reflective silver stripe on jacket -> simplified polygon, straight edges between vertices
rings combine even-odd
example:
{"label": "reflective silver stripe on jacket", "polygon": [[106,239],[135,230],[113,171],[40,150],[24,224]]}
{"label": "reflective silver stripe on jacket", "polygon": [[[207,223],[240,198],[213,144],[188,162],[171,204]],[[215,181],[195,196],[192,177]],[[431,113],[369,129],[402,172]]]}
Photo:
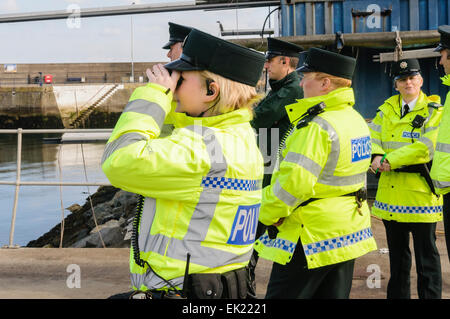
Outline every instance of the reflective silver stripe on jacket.
{"label": "reflective silver stripe on jacket", "polygon": [[417,139],[417,141],[424,143],[427,147],[429,152],[429,156],[431,160],[432,159],[434,155],[434,147],[433,142],[428,138],[423,136]]}
{"label": "reflective silver stripe on jacket", "polygon": [[[170,237],[160,234],[150,235],[150,229],[156,212],[155,199],[150,199],[146,200],[141,220],[141,231],[139,237],[140,250],[143,252],[153,252],[185,262],[188,251],[191,255],[190,262],[210,268],[214,268],[229,264],[245,262],[249,260],[252,252],[251,249],[243,255],[239,255],[213,248],[207,247],[201,245],[206,237],[209,227],[214,215],[222,190],[221,188],[209,188],[205,187],[200,195],[200,197],[190,221],[185,237],[181,239]],[[211,166],[209,171],[206,177],[223,177],[227,170],[228,166],[221,147],[212,129],[200,126],[190,126],[186,128],[203,136],[203,140],[210,158]],[[135,286],[141,283],[150,288],[160,288],[166,286],[164,282],[154,274],[148,274],[143,275],[133,274],[132,279]],[[170,281],[180,287],[182,285],[182,281],[178,278]]]}
{"label": "reflective silver stripe on jacket", "polygon": [[346,186],[353,185],[361,183],[365,183],[366,179],[366,172],[359,173],[354,175],[346,176],[335,176],[334,173],[336,169],[338,162],[340,154],[340,143],[338,134],[331,124],[320,116],[316,116],[312,121],[318,124],[323,129],[327,131],[330,138],[332,142],[331,147],[331,151],[328,158],[326,163],[319,177],[317,182],[325,185],[334,186]]}
{"label": "reflective silver stripe on jacket", "polygon": [[450,153],[450,144],[439,142],[436,145],[436,151],[447,153]]}
{"label": "reflective silver stripe on jacket", "polygon": [[319,177],[322,167],[318,164],[309,158],[302,154],[297,153],[293,152],[287,152],[286,157],[285,156],[284,161],[296,164],[304,168],[312,174],[316,176],[317,177]]}
{"label": "reflective silver stripe on jacket", "polygon": [[140,141],[146,141],[147,137],[141,134],[137,133],[126,133],[115,140],[109,143],[105,146],[105,149],[101,160],[101,164],[103,164],[115,151],[119,149]]}
{"label": "reflective silver stripe on jacket", "polygon": [[375,144],[381,147],[382,147],[382,143],[381,140],[373,138],[371,138],[372,145],[373,144]]}
{"label": "reflective silver stripe on jacket", "polygon": [[448,188],[450,187],[450,182],[446,182],[442,181],[433,180],[433,185],[434,183],[435,188],[443,189]]}
{"label": "reflective silver stripe on jacket", "polygon": [[412,144],[409,142],[397,142],[392,141],[388,142],[382,142],[382,147],[384,150],[391,149],[398,149],[400,148]]}
{"label": "reflective silver stripe on jacket", "polygon": [[284,189],[282,187],[280,184],[278,179],[277,179],[273,187],[273,192],[276,197],[287,205],[290,206],[296,206],[298,201],[298,199],[294,196]]}
{"label": "reflective silver stripe on jacket", "polygon": [[375,124],[371,122],[368,123],[369,128],[373,129],[372,130],[380,133],[382,128],[382,126],[380,125]]}
{"label": "reflective silver stripe on jacket", "polygon": [[423,129],[423,133],[428,133],[435,130],[439,129],[439,126],[436,126],[432,127],[427,127]]}
{"label": "reflective silver stripe on jacket", "polygon": [[[405,146],[411,145],[411,143],[409,142],[404,142],[391,141],[387,142],[382,142],[382,145],[381,145],[384,150],[389,150],[387,149],[395,150],[401,148]],[[434,154],[434,147],[432,142],[429,138],[425,137],[421,136],[423,137],[418,138],[417,141],[424,143],[427,147],[429,151],[430,157],[432,158]]]}
{"label": "reflective silver stripe on jacket", "polygon": [[156,103],[152,102],[142,99],[137,99],[129,102],[126,106],[123,111],[123,113],[128,112],[133,112],[147,115],[152,117],[155,121],[161,130],[166,116],[165,110],[161,106]]}

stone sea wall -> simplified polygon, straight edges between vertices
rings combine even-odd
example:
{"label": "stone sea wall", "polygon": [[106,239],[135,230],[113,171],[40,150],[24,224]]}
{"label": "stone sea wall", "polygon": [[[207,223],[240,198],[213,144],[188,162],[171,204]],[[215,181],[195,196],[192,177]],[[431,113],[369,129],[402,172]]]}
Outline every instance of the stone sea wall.
{"label": "stone sea wall", "polygon": [[[43,129],[68,128],[70,123],[77,118],[80,113],[96,103],[99,103],[81,127],[90,128],[112,128],[127,102],[134,89],[145,84],[135,83],[113,84],[82,84],[46,86],[0,87],[0,128],[7,129],[23,128],[28,129]],[[109,96],[104,96],[110,89],[114,89]]]}
{"label": "stone sea wall", "polygon": [[[130,246],[133,221],[136,209],[138,198],[136,194],[130,193],[111,186],[102,186],[91,196],[93,211],[91,207],[91,201],[87,198],[85,203],[81,206],[78,204],[74,204],[67,208],[72,212],[64,220],[62,247],[85,248],[92,247],[103,248],[102,239],[106,247],[122,248]],[[58,223],[49,231],[37,239],[29,242],[26,247],[60,247],[61,239],[61,223]]]}

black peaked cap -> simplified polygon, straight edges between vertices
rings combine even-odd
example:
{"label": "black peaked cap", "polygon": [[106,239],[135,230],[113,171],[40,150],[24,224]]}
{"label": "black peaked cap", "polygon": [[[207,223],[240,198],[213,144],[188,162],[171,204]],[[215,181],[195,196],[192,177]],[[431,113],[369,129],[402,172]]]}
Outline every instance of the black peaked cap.
{"label": "black peaked cap", "polygon": [[434,51],[440,52],[441,51],[444,49],[450,49],[450,25],[443,25],[438,27],[438,31],[440,34],[440,42],[438,46],[436,47]]}
{"label": "black peaked cap", "polygon": [[416,59],[408,59],[406,60],[402,60],[395,62],[392,63],[391,71],[392,75],[395,81],[401,78],[409,76],[416,75],[420,72],[420,65],[418,60]]}
{"label": "black peaked cap", "polygon": [[186,39],[183,48],[183,52],[180,58],[165,65],[166,69],[180,71],[203,70],[207,70],[231,80],[255,87],[261,76],[265,60],[264,55],[258,52],[216,37],[198,30],[194,28]]}
{"label": "black peaked cap", "polygon": [[337,53],[317,48],[310,48],[307,53],[307,55],[304,64],[299,68],[296,71],[300,73],[313,72],[321,72],[329,74],[334,76],[348,79],[352,79],[354,71],[356,64],[356,59],[352,57],[347,56]]}
{"label": "black peaked cap", "polygon": [[179,42],[183,42],[185,38],[190,32],[192,29],[192,27],[189,27],[169,22],[169,42],[164,45],[162,49],[170,49],[170,46],[174,44]]}
{"label": "black peaked cap", "polygon": [[267,39],[268,45],[268,49],[266,53],[266,59],[273,58],[271,57],[278,56],[296,57],[298,58],[300,54],[300,53],[305,50],[301,47],[295,44],[277,39],[273,38],[269,38]]}

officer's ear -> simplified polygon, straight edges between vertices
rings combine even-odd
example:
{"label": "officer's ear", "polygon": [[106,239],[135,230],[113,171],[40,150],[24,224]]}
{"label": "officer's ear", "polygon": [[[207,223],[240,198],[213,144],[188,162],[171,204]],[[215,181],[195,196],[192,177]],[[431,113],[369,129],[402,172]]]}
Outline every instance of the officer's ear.
{"label": "officer's ear", "polygon": [[206,102],[210,102],[215,100],[218,96],[220,91],[220,88],[217,82],[216,82],[211,79],[207,79],[205,85],[206,83]]}
{"label": "officer's ear", "polygon": [[416,75],[420,78],[420,88],[422,88],[423,84],[423,77],[419,74],[420,75]]}
{"label": "officer's ear", "polygon": [[323,90],[327,90],[331,87],[332,83],[331,84],[331,79],[327,77],[325,77],[322,79],[322,83],[321,85]]}
{"label": "officer's ear", "polygon": [[394,89],[397,91],[399,91],[397,87],[397,82],[395,79],[393,85],[394,83]]}

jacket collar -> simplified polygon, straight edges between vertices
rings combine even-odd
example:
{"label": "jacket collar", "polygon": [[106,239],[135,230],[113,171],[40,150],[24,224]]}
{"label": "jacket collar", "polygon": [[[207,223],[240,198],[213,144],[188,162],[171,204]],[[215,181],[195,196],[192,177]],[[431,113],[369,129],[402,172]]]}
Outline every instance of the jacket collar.
{"label": "jacket collar", "polygon": [[296,71],[294,71],[290,73],[283,78],[279,80],[269,80],[269,84],[271,88],[272,91],[277,91],[283,87],[284,86],[298,79],[299,79],[299,77]]}
{"label": "jacket collar", "polygon": [[[401,117],[402,99],[401,95],[396,95],[392,96],[386,100],[385,99],[385,104],[389,104],[394,112]],[[416,103],[414,109],[411,111],[417,111],[423,109],[427,104],[428,103],[424,100],[427,98],[425,94],[421,91],[420,90],[419,96]]]}
{"label": "jacket collar", "polygon": [[334,90],[329,93],[324,95],[297,100],[297,103],[292,104],[285,106],[288,115],[291,123],[295,124],[308,109],[309,108],[321,102],[324,102],[326,106],[324,111],[339,110],[344,109],[348,107],[352,107],[355,102],[354,93],[352,88],[341,88]]}
{"label": "jacket collar", "polygon": [[450,86],[450,74],[449,74],[445,75],[445,76],[441,78],[443,84],[449,86]]}
{"label": "jacket collar", "polygon": [[219,115],[215,116],[207,117],[190,117],[184,113],[174,112],[173,116],[175,120],[173,125],[177,128],[181,128],[193,125],[199,125],[209,127],[224,128],[233,125],[240,124],[251,121],[252,115],[247,108],[243,108],[234,111]]}

